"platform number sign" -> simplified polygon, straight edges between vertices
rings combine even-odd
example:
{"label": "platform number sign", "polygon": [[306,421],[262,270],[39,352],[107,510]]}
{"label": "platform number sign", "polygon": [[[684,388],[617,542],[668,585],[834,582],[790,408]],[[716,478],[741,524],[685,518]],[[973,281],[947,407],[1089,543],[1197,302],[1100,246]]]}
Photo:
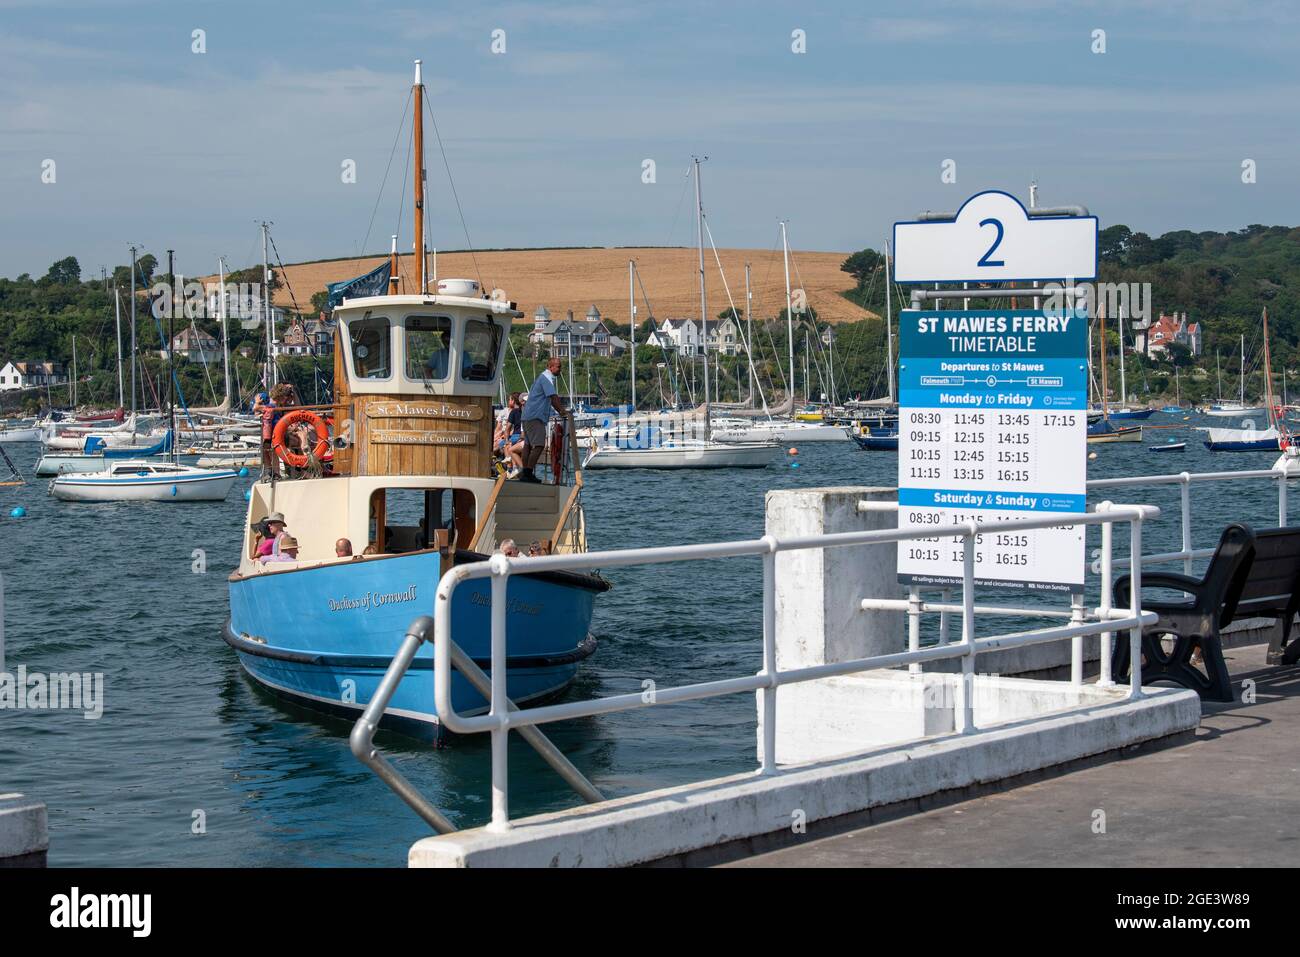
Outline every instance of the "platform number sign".
{"label": "platform number sign", "polygon": [[[1046,591],[1081,591],[1085,570],[1084,527],[1067,525],[1027,531],[998,531],[996,525],[1018,518],[1086,511],[1087,315],[1082,307],[1050,310],[1015,308],[981,310],[906,310],[900,315],[899,528],[933,530],[934,536],[898,543],[899,581],[919,587],[962,583],[965,545],[951,527],[976,522],[990,527],[975,540],[975,579],[978,584]],[[1017,200],[1003,193],[985,193],[968,200],[954,221],[895,224],[899,282],[966,281],[990,270],[989,280],[1089,278],[1095,270],[1096,219],[1031,219]]]}

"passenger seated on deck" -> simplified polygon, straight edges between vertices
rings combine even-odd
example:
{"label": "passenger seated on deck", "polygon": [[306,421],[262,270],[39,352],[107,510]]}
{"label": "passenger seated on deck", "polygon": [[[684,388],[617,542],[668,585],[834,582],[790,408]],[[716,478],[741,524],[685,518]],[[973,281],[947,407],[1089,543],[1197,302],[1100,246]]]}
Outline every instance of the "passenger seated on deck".
{"label": "passenger seated on deck", "polygon": [[290,535],[284,535],[277,540],[275,550],[272,554],[260,559],[264,563],[269,563],[293,561],[298,561],[298,541]]}
{"label": "passenger seated on deck", "polygon": [[258,529],[258,537],[255,543],[254,558],[262,558],[274,553],[277,540],[286,535],[286,524],[283,514],[278,512],[271,512],[261,524],[262,528]]}
{"label": "passenger seated on deck", "polygon": [[521,557],[518,547],[513,539],[505,539],[500,544],[499,549],[500,553],[507,557]]}
{"label": "passenger seated on deck", "polygon": [[335,542],[336,557],[353,557],[353,549],[352,544],[348,538],[340,538]]}
{"label": "passenger seated on deck", "polygon": [[530,545],[528,551],[528,557],[539,557],[545,555],[545,552],[540,542],[534,540]]}
{"label": "passenger seated on deck", "polygon": [[376,542],[371,542],[363,549],[362,556],[376,555],[380,554],[378,546]]}

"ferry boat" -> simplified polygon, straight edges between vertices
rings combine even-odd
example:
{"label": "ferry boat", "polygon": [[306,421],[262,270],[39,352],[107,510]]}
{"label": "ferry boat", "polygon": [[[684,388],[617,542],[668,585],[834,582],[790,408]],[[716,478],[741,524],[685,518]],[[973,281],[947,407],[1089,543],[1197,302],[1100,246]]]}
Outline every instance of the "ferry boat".
{"label": "ferry boat", "polygon": [[[290,419],[310,425],[318,440],[311,454],[322,468],[305,470],[277,437],[276,450],[290,468],[265,474],[251,489],[239,566],[229,577],[230,617],[223,634],[248,676],[274,693],[307,707],[355,718],[369,702],[414,618],[433,614],[436,584],[450,566],[483,560],[508,538],[526,551],[533,540],[547,553],[585,552],[585,523],[571,418],[559,418],[548,445],[551,480],[532,484],[493,473],[493,396],[497,394],[511,322],[523,315],[512,303],[485,297],[473,280],[444,280],[433,294],[388,294],[344,300],[335,311],[334,398],[330,408],[304,407],[288,412],[275,427],[278,437]],[[507,694],[520,705],[561,693],[597,644],[589,631],[596,597],[610,586],[597,575],[556,572],[510,576],[507,613]],[[443,736],[434,700],[433,647],[426,643],[394,694],[381,723],[426,741]],[[490,660],[490,581],[476,578],[458,587],[451,602],[452,632],[435,640],[453,640],[485,670]],[[291,560],[258,561],[254,527],[279,512],[298,547]],[[425,290],[422,150],[416,149],[415,226],[419,289]],[[453,701],[462,714],[485,709],[487,704],[461,675],[453,676]],[[420,145],[423,89],[417,60],[413,99],[416,143]],[[335,544],[344,539],[355,554],[339,556]]]}

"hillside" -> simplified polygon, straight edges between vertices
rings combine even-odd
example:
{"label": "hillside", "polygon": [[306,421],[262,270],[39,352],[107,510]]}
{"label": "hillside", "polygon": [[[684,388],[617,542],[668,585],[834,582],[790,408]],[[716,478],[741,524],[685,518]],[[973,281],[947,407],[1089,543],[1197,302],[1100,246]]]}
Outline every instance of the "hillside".
{"label": "hillside", "polygon": [[[444,253],[436,258],[439,277],[481,279],[488,290],[499,286],[530,318],[540,303],[557,319],[571,309],[580,319],[594,303],[604,317],[620,325],[628,322],[628,260],[634,258],[656,320],[699,314],[698,253],[688,248],[586,248]],[[821,319],[837,323],[858,321],[872,315],[839,294],[853,286],[853,279],[839,269],[848,254],[843,252],[793,252],[791,263],[791,286],[805,288],[810,303]],[[775,316],[786,306],[781,250],[718,250],[737,309],[744,309],[744,263],[750,262],[756,317]],[[326,284],[360,275],[380,264],[383,257],[285,264],[286,285],[275,291],[275,304],[291,308],[290,287],[299,306],[306,309],[313,294],[323,290]],[[727,307],[726,293],[711,251],[706,249],[706,279],[710,319]],[[414,290],[412,255],[401,259],[403,291]],[[645,305],[638,290],[638,318],[646,319]]]}

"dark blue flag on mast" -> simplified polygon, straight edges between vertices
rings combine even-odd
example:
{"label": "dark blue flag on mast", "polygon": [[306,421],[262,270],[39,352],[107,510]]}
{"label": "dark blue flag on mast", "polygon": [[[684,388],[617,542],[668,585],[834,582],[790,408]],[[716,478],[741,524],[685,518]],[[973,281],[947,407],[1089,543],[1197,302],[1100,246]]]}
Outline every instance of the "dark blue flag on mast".
{"label": "dark blue flag on mast", "polygon": [[339,282],[327,284],[328,298],[328,306],[332,310],[341,304],[344,298],[358,298],[385,294],[388,288],[391,271],[391,261],[385,260],[379,267],[361,276]]}

